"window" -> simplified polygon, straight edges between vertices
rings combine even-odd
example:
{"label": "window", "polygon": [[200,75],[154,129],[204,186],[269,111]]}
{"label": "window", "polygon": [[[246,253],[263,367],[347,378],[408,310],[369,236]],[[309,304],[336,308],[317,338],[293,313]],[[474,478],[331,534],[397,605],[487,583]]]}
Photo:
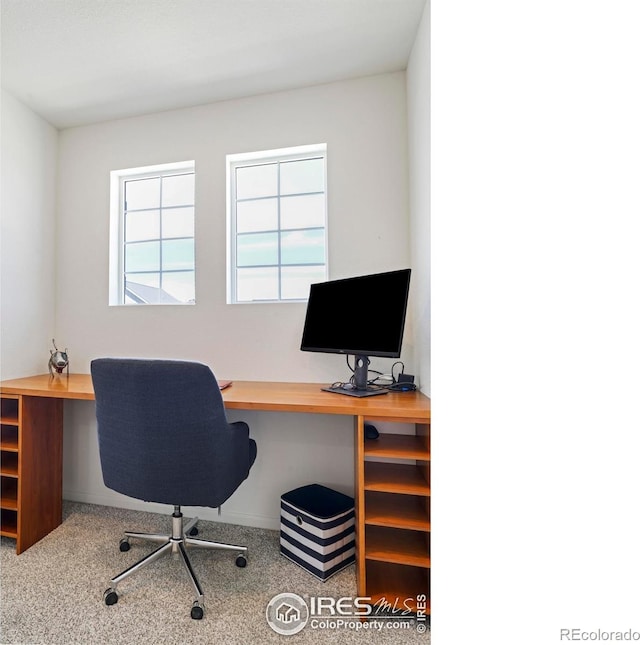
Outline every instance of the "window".
{"label": "window", "polygon": [[194,188],[195,172],[194,161],[115,171],[111,172],[111,238],[110,261],[110,304],[195,304],[195,225]]}
{"label": "window", "polygon": [[228,232],[229,236],[228,273],[228,302],[233,303],[307,300],[310,283],[326,281],[327,277],[326,190],[326,145],[318,145],[227,156],[228,184]]}

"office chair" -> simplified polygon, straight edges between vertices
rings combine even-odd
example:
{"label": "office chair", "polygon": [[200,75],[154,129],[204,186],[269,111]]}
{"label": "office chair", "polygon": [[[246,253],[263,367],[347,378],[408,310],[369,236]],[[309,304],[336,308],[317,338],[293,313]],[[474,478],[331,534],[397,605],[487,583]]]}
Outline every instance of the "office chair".
{"label": "office chair", "polygon": [[117,585],[128,576],[166,554],[172,553],[180,556],[195,591],[190,617],[201,620],[204,612],[204,595],[188,556],[186,547],[229,550],[237,553],[236,566],[246,567],[247,547],[217,543],[192,537],[197,534],[197,517],[184,524],[180,506],[218,507],[230,497],[247,477],[257,455],[256,443],[249,437],[249,428],[245,422],[228,423],[217,381],[209,367],[197,362],[163,360],[101,358],[91,361],[91,372],[95,394],[100,461],[105,486],[132,498],[174,506],[171,534],[153,534],[127,531],[120,543],[120,551],[128,551],[130,538],[146,540],[160,545],[151,553],[113,578],[103,597],[107,606],[118,602]]}

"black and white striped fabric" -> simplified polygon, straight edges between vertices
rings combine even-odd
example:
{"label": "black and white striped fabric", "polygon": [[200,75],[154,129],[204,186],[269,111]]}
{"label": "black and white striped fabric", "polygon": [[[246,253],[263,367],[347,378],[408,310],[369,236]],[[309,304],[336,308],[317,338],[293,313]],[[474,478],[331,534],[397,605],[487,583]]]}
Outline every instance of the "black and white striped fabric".
{"label": "black and white striped fabric", "polygon": [[285,493],[281,498],[280,553],[305,569],[320,580],[324,581],[355,561],[355,515],[353,498],[318,484],[310,484]]}

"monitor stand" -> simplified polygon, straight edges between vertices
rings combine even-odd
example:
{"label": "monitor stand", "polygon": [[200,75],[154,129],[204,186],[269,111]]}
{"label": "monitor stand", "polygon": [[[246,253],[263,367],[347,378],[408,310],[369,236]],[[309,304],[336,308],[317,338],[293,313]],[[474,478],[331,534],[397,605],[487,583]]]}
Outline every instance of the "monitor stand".
{"label": "monitor stand", "polygon": [[356,397],[365,397],[389,393],[386,389],[368,385],[368,370],[369,358],[364,355],[355,355],[354,384],[349,384],[324,388],[321,390]]}

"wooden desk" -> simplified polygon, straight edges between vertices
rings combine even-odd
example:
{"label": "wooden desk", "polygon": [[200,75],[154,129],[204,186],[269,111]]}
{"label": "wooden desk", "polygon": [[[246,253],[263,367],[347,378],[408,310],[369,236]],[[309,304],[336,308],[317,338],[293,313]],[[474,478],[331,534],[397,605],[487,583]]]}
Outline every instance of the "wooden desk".
{"label": "wooden desk", "polygon": [[[414,609],[420,593],[430,596],[430,400],[420,393],[391,393],[375,397],[357,398],[321,391],[321,384],[236,381],[222,393],[226,408],[231,409],[347,415],[354,417],[355,462],[356,548],[358,596],[371,596],[373,602],[381,598],[399,598]],[[62,437],[64,400],[95,400],[90,374],[74,374],[51,377],[46,374],[1,382],[2,465],[1,534],[15,538],[17,554],[22,552],[60,524],[62,516]],[[364,424],[377,421],[391,421],[411,424],[414,430],[412,435],[381,434],[377,440],[365,440]]]}

